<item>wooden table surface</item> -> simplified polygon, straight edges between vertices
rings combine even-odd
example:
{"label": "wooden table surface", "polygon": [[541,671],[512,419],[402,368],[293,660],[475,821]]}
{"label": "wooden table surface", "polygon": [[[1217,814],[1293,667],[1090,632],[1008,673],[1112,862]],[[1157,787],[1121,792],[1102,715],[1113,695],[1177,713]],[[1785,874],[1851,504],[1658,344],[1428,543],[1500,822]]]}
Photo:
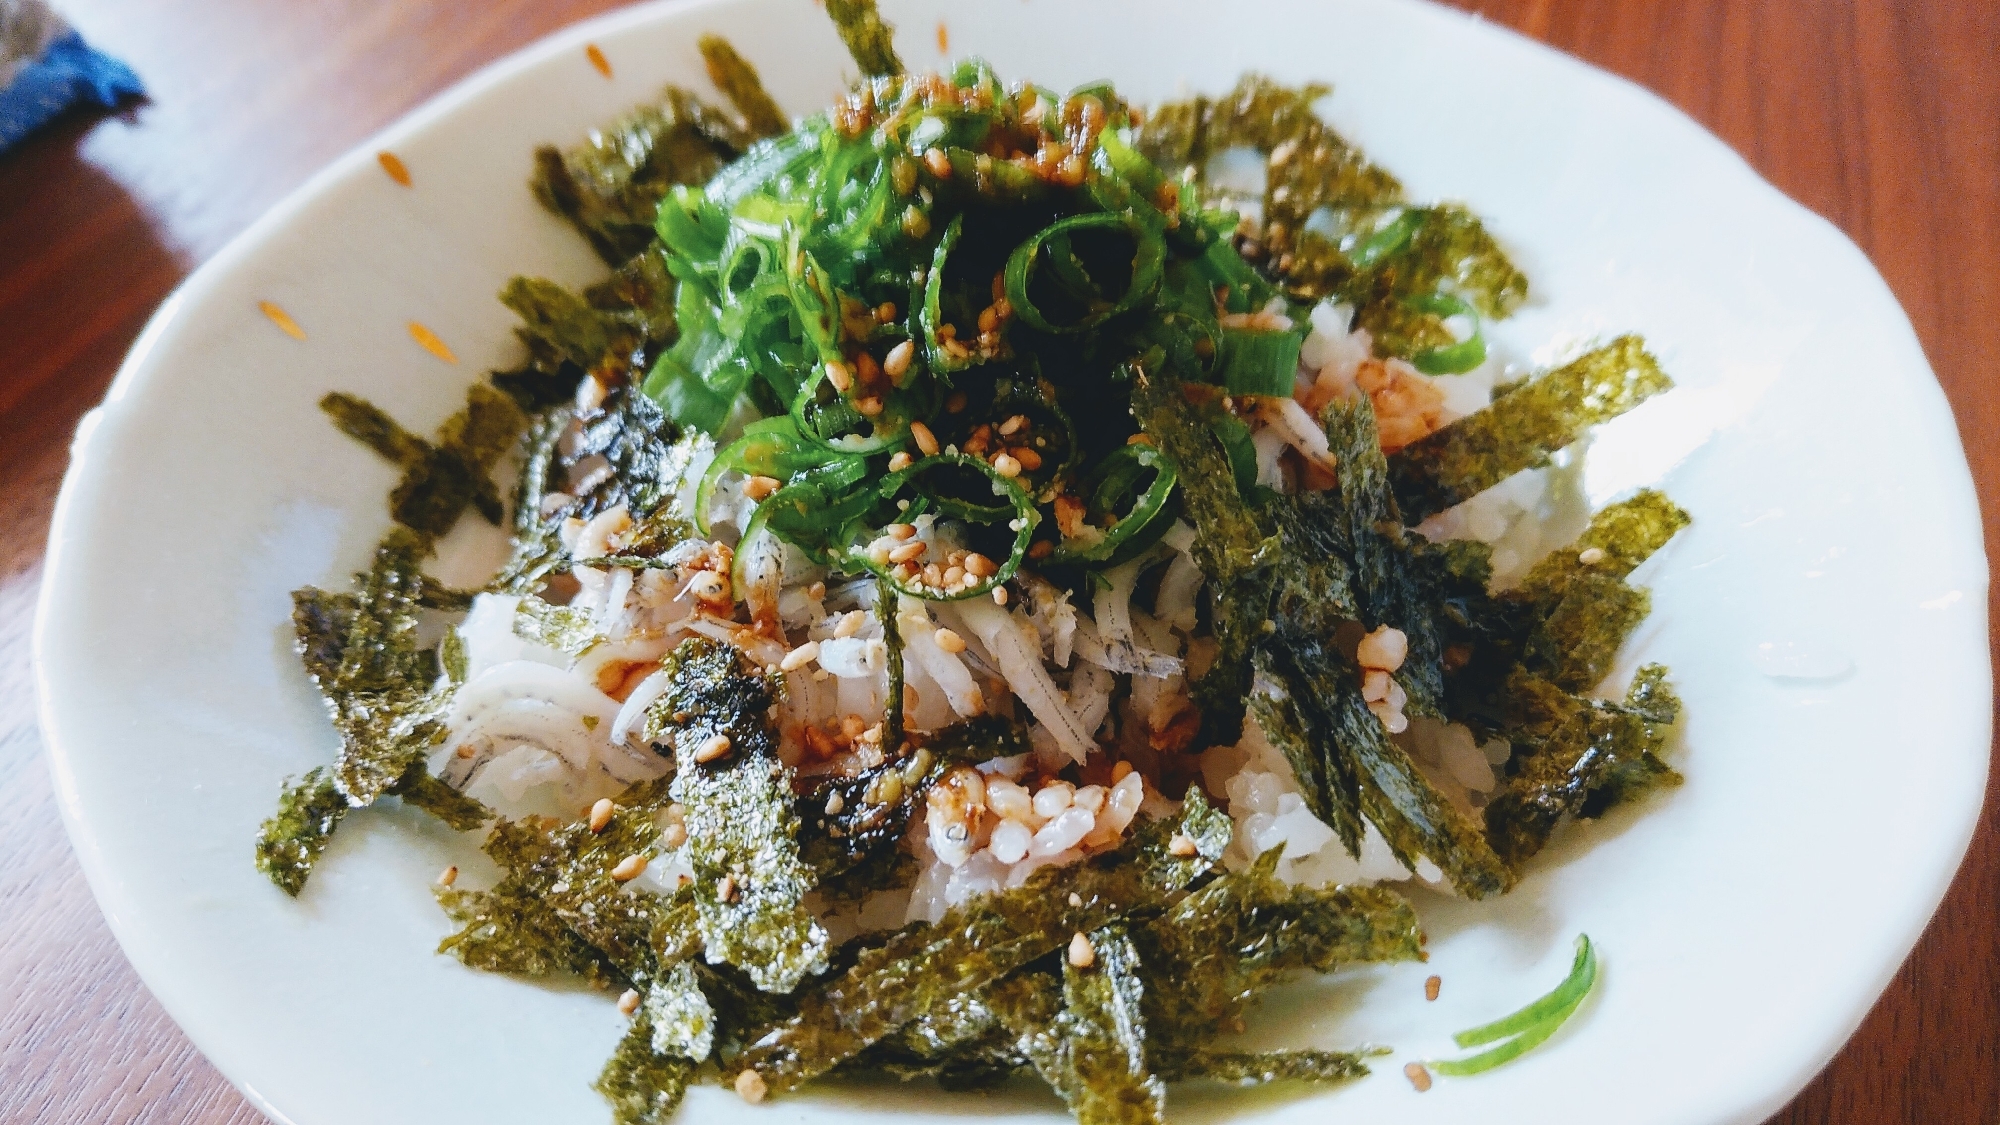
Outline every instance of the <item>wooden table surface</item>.
{"label": "wooden table surface", "polygon": [[[128,968],[92,900],[59,822],[33,710],[29,637],[50,511],[77,418],[97,400],[147,315],[183,276],[324,163],[477,66],[611,4],[601,0],[491,0],[473,5],[387,0],[57,0],[91,40],[132,63],[151,89],[151,102],[108,120],[75,115],[0,157],[0,525],[0,865],[0,1123],[253,1123],[260,1118],[186,1041]],[[1790,196],[1836,223],[1867,251],[1904,305],[1955,409],[1981,495],[1990,554],[2000,522],[2000,340],[2000,4],[1986,0],[1458,0],[1465,7],[1646,85],[1706,124]],[[2000,809],[1991,787],[1979,834],[1937,918],[1866,1022],[1831,1065],[1773,1123],[2000,1123]]]}

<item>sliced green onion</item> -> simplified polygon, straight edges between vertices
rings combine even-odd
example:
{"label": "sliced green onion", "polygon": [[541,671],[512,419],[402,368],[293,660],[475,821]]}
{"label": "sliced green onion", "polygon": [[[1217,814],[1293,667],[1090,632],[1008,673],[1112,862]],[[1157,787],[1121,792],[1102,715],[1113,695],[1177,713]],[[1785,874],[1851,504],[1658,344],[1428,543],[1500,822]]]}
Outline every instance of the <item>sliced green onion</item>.
{"label": "sliced green onion", "polygon": [[922,301],[917,321],[926,360],[930,370],[948,379],[949,374],[971,366],[976,360],[971,356],[953,358],[944,347],[937,333],[945,322],[942,307],[944,295],[944,280],[948,261],[962,234],[963,218],[962,214],[953,218],[935,248],[924,286]]}
{"label": "sliced green onion", "polygon": [[[1038,330],[1054,334],[1078,333],[1139,306],[1157,292],[1164,270],[1165,246],[1161,236],[1127,214],[1096,213],[1070,216],[1049,225],[1018,246],[1008,258],[1004,276],[1006,296],[1020,321]],[[1130,239],[1133,247],[1125,278],[1115,294],[1106,292],[1102,281],[1091,274],[1088,261],[1075,250],[1075,235],[1121,234]],[[1040,301],[1058,297],[1075,307],[1066,315],[1043,307]],[[1054,282],[1052,286],[1034,285],[1046,269]]]}
{"label": "sliced green onion", "polygon": [[1221,331],[1221,350],[1216,374],[1218,380],[1230,394],[1243,395],[1291,397],[1295,389],[1303,333],[1293,330],[1263,330],[1223,327]]}
{"label": "sliced green onion", "polygon": [[[945,592],[917,583],[906,583],[891,566],[869,559],[869,548],[876,535],[865,521],[850,526],[844,560],[887,581],[901,593],[929,601],[954,601],[984,595],[1012,578],[1025,558],[1039,520],[1031,497],[1015,480],[1002,476],[982,459],[964,454],[942,453],[926,458],[884,479],[871,508],[882,524],[907,521],[927,510],[964,522],[974,530],[982,528],[1004,531],[1012,536],[1006,557],[995,573],[966,588]],[[929,476],[955,470],[972,474],[1001,504],[985,504],[983,498],[940,492]],[[897,507],[898,500],[909,500],[908,508]],[[967,544],[969,550],[978,550],[978,544]]]}
{"label": "sliced green onion", "polygon": [[1434,1072],[1449,1076],[1466,1076],[1481,1073],[1510,1061],[1550,1038],[1582,1003],[1594,985],[1597,974],[1597,961],[1594,948],[1587,935],[1577,936],[1577,951],[1567,978],[1553,990],[1527,1006],[1499,1020],[1458,1033],[1453,1040],[1462,1048],[1503,1040],[1497,1047],[1463,1059],[1438,1061],[1425,1064]]}
{"label": "sliced green onion", "polygon": [[[1102,459],[1083,492],[1087,522],[1095,535],[1058,540],[1049,558],[1052,563],[1092,563],[1110,560],[1156,522],[1164,532],[1163,515],[1177,481],[1176,469],[1165,454],[1150,444],[1130,444],[1118,447]],[[1116,519],[1110,528],[1097,528],[1096,522],[1107,515]]]}
{"label": "sliced green onion", "polygon": [[1435,315],[1441,319],[1461,315],[1471,318],[1474,325],[1473,334],[1468,338],[1453,344],[1422,350],[1411,357],[1411,364],[1427,375],[1460,374],[1474,369],[1484,362],[1487,355],[1480,318],[1471,305],[1453,294],[1437,294],[1412,299],[1409,303],[1415,309]]}

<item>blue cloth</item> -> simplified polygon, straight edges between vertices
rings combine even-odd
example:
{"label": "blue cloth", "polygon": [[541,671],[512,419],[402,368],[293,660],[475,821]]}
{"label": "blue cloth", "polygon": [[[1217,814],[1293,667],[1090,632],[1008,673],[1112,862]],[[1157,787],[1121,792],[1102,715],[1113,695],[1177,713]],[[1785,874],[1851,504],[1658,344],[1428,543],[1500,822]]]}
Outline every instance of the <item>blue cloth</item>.
{"label": "blue cloth", "polygon": [[0,152],[73,105],[89,100],[105,108],[115,107],[121,98],[145,93],[138,77],[123,63],[89,47],[73,29],[53,39],[35,60],[22,66],[10,84],[0,91]]}

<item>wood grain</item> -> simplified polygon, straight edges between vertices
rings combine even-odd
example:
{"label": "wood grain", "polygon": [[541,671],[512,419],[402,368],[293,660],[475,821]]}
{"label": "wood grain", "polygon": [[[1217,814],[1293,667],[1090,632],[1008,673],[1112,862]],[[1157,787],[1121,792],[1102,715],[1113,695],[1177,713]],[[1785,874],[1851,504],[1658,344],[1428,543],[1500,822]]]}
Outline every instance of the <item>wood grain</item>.
{"label": "wood grain", "polygon": [[[96,911],[61,829],[35,723],[27,644],[49,513],[75,422],[98,397],[147,314],[181,277],[327,160],[470,70],[555,28],[613,5],[599,0],[495,0],[475,5],[364,0],[67,0],[63,9],[94,41],[132,62],[151,87],[152,101],[114,119],[72,118],[0,158],[0,523],[9,533],[0,545],[0,1121],[11,1123],[251,1123],[260,1118],[190,1046],[133,976]],[[1844,230],[1870,254],[1903,304],[1955,409],[1981,497],[1991,555],[2000,526],[2000,302],[2000,6],[1989,0],[1460,0],[1459,5],[1648,86],[1715,131],[1779,187]],[[2000,805],[1997,779],[1970,855],[1922,942],[1846,1049],[1772,1124],[2000,1123]]]}

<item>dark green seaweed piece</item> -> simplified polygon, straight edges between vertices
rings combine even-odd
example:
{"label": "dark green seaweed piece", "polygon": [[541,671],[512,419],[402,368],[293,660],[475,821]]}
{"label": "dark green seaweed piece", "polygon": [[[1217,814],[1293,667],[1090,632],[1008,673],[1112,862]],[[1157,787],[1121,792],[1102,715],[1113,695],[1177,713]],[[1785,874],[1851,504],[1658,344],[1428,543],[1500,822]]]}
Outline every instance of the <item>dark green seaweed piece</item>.
{"label": "dark green seaweed piece", "polygon": [[541,895],[518,879],[505,878],[492,889],[483,891],[436,887],[433,892],[443,910],[458,929],[441,941],[437,951],[451,955],[470,968],[536,978],[567,973],[608,984],[615,979],[615,972],[597,951],[570,928]]}
{"label": "dark green seaweed piece", "polygon": [[[814,870],[801,859],[798,841],[801,822],[793,806],[791,771],[777,757],[778,740],[769,716],[773,701],[769,682],[732,646],[692,637],[661,662],[670,686],[648,712],[646,734],[653,742],[671,746],[678,767],[670,792],[686,811],[686,858],[696,873],[693,892],[708,960],[737,966],[764,991],[789,992],[805,977],[825,969],[830,938],[801,902],[814,885]],[[717,744],[725,747],[717,757],[710,753]]]}
{"label": "dark green seaweed piece", "polygon": [[663,967],[647,988],[640,1005],[653,1029],[652,1046],[657,1054],[678,1056],[697,1061],[707,1059],[712,1049],[715,1030],[715,1013],[699,982],[694,965],[684,960]]}
{"label": "dark green seaweed piece", "polygon": [[[491,585],[495,589],[518,593],[534,590],[551,574],[566,569],[571,562],[560,531],[568,518],[587,520],[623,503],[637,525],[623,536],[625,543],[616,556],[616,565],[643,566],[689,536],[692,530],[673,501],[698,450],[710,442],[705,436],[681,433],[646,396],[621,387],[610,394],[600,411],[582,422],[580,436],[567,444],[561,439],[576,418],[572,408],[556,408],[539,417],[529,432],[521,474],[515,490],[514,554]],[[611,466],[611,473],[590,472],[600,456]]]}
{"label": "dark green seaweed piece", "polygon": [[1148,1070],[1145,1016],[1142,1007],[1146,990],[1139,956],[1125,925],[1114,922],[1088,934],[1094,962],[1083,969],[1065,960],[1059,986],[1052,973],[1026,972],[991,990],[989,1001],[1003,1023],[1019,1037],[1020,1048],[1043,1079],[1061,1096],[1080,1125],[1122,1125],[1163,1120],[1165,1093],[1163,1082]]}
{"label": "dark green seaweed piece", "polygon": [[1172,176],[1186,169],[1203,178],[1209,158],[1232,148],[1250,148],[1267,157],[1267,183],[1264,195],[1265,220],[1288,224],[1291,231],[1301,230],[1305,217],[1320,206],[1351,206],[1400,200],[1403,188],[1388,172],[1374,165],[1317,117],[1313,107],[1331,88],[1318,84],[1288,88],[1260,75],[1250,74],[1241,79],[1233,90],[1219,98],[1202,97],[1152,108],[1135,138],[1136,147]]}
{"label": "dark green seaweed piece", "polygon": [[893,28],[881,19],[874,0],[827,0],[826,11],[835,24],[842,40],[864,77],[900,76],[904,68],[893,47]]}
{"label": "dark green seaweed piece", "polygon": [[657,1051],[654,1046],[655,1032],[649,1013],[642,1007],[634,1016],[631,1025],[593,1086],[612,1105],[614,1125],[666,1125],[673,1117],[697,1068],[695,1062],[683,1056]]}
{"label": "dark green seaweed piece", "polygon": [[312,868],[350,806],[327,769],[317,766],[295,782],[285,786],[276,812],[261,825],[256,846],[256,866],[286,893],[296,897],[303,888]]}
{"label": "dark green seaweed piece", "polygon": [[390,791],[405,803],[422,809],[460,831],[468,831],[477,828],[494,817],[493,811],[479,801],[460,792],[431,774],[421,764],[411,769]]}
{"label": "dark green seaweed piece", "polygon": [[643,336],[563,286],[542,278],[515,276],[501,291],[499,300],[523,319],[522,334],[547,342],[565,360],[585,372],[594,371],[643,345]]}
{"label": "dark green seaweed piece", "polygon": [[852,778],[829,777],[796,800],[797,815],[802,825],[800,855],[814,871],[823,894],[842,899],[857,899],[871,891],[897,884],[893,878],[907,867],[908,855],[899,848],[913,817],[924,804],[926,792],[954,765],[1025,753],[1031,749],[1024,726],[997,716],[978,716],[920,737],[915,750],[907,757],[891,759]]}
{"label": "dark green seaweed piece", "polygon": [[327,394],[319,404],[340,429],[403,469],[403,477],[390,495],[391,514],[398,522],[434,540],[449,531],[469,503],[490,522],[498,524],[504,514],[491,469],[525,427],[527,420],[512,398],[480,382],[468,387],[466,407],[446,420],[432,443],[407,432],[383,411],[358,397],[338,392]]}
{"label": "dark green seaweed piece", "polygon": [[738,53],[727,40],[717,35],[709,34],[701,36],[698,44],[711,81],[740,113],[751,135],[759,138],[779,135],[790,131],[790,121],[769,95],[754,67]]}
{"label": "dark green seaweed piece", "polygon": [[674,185],[704,185],[718,170],[748,149],[751,138],[725,114],[685,90],[669,86],[657,104],[638,107],[602,130],[593,130],[584,142],[565,151],[547,145],[537,150],[532,188],[545,206],[568,219],[584,235],[607,263],[619,267],[647,248],[654,238],[653,225],[659,202]]}
{"label": "dark green seaweed piece", "polygon": [[1329,781],[1301,787],[1304,798],[1340,801],[1356,795],[1359,805],[1351,810],[1313,809],[1331,825],[1350,826],[1354,812],[1376,827],[1400,862],[1413,869],[1420,858],[1428,858],[1445,872],[1460,893],[1472,899],[1506,891],[1517,879],[1490,847],[1481,832],[1450,804],[1401,748],[1392,743],[1381,720],[1370,711],[1360,693],[1361,669],[1326,638],[1282,633],[1276,642],[1259,648],[1258,673],[1281,687],[1288,698],[1290,722],[1265,733],[1278,742],[1290,762],[1318,760]]}
{"label": "dark green seaweed piece", "polygon": [[1638,673],[1623,705],[1574,695],[1544,680],[1518,671],[1505,686],[1513,711],[1505,734],[1517,744],[1512,773],[1487,807],[1487,834],[1496,852],[1516,866],[1540,850],[1564,815],[1592,815],[1658,787],[1678,784],[1681,778],[1659,757],[1680,704],[1666,683],[1665,667],[1651,664]]}
{"label": "dark green seaweed piece", "polygon": [[1163,909],[1167,895],[1185,886],[1156,881],[1214,869],[1209,862],[1179,866],[1131,861],[1134,854],[1169,849],[1172,836],[1190,828],[1200,847],[1213,836],[1204,826],[1214,813],[1203,803],[1189,808],[1197,823],[1184,825],[1177,817],[1112,853],[1036,872],[1023,886],[985,895],[950,911],[936,925],[915,924],[889,937],[882,945],[862,951],[851,968],[828,979],[820,990],[801,997],[798,1013],[755,1036],[734,1066],[756,1070],[773,1090],[790,1089],[837,1066],[953,997],[971,995],[1032,961],[1065,945],[1076,932],[1089,932],[1122,916]]}
{"label": "dark green seaweed piece", "polygon": [[1150,985],[1145,1001],[1150,1057],[1161,1073],[1185,1074],[1217,1029],[1239,1020],[1256,994],[1298,969],[1325,973],[1345,964],[1420,959],[1421,940],[1415,913],[1404,899],[1391,890],[1371,887],[1288,888],[1275,877],[1279,851],[1273,848],[1245,871],[1227,874],[1181,900],[1162,917],[1133,931]]}
{"label": "dark green seaweed piece", "polygon": [[1177,1070],[1161,1075],[1168,1081],[1198,1079],[1249,1086],[1281,1081],[1328,1082],[1343,1081],[1366,1076],[1370,1072],[1364,1060],[1368,1057],[1388,1054],[1386,1048],[1349,1052],[1310,1049],[1257,1052],[1227,1052],[1196,1049],[1177,1059]]}
{"label": "dark green seaweed piece", "polygon": [[1573,443],[1588,428],[1616,417],[1673,385],[1638,336],[1627,335],[1500,395],[1493,403],[1398,451],[1389,461],[1390,476],[1404,521],[1414,524],[1495,485],[1516,472],[1545,463],[1549,455]]}
{"label": "dark green seaweed piece", "polygon": [[1172,374],[1160,369],[1136,377],[1130,408],[1141,429],[1175,464],[1183,513],[1197,533],[1192,555],[1215,593],[1213,620],[1217,654],[1208,671],[1191,685],[1191,696],[1203,715],[1202,744],[1232,743],[1240,736],[1244,699],[1250,685],[1250,649],[1267,618],[1270,592],[1262,571],[1279,555],[1280,541],[1238,493],[1229,460],[1207,416],[1220,405],[1209,401],[1207,388],[1189,386]]}
{"label": "dark green seaweed piece", "polygon": [[381,542],[370,571],[357,577],[357,592],[337,595],[307,587],[294,593],[294,626],[299,650],[307,671],[319,688],[342,744],[332,777],[352,806],[364,806],[399,782],[444,734],[439,714],[444,698],[432,685],[440,670],[435,650],[417,648],[418,609],[426,582],[418,565],[429,544],[415,532],[398,527]]}
{"label": "dark green seaweed piece", "polygon": [[887,682],[884,706],[884,727],[880,746],[884,753],[893,757],[901,752],[905,735],[905,643],[896,620],[900,598],[896,582],[886,575],[878,575],[875,587],[874,612],[884,640]]}
{"label": "dark green seaweed piece", "polygon": [[611,872],[629,856],[648,856],[656,850],[659,834],[657,814],[666,801],[663,783],[651,782],[635,786],[617,800],[618,810],[602,832],[592,832],[584,820],[560,824],[541,818],[497,822],[483,848],[508,872],[501,885],[507,892],[537,896],[575,935],[597,951],[627,979],[643,987],[656,973],[664,904],[656,896],[627,893]]}
{"label": "dark green seaweed piece", "polygon": [[605,636],[596,629],[594,615],[586,611],[564,606],[555,606],[533,595],[522,595],[513,620],[513,631],[516,636],[545,646],[575,658],[604,642]]}
{"label": "dark green seaweed piece", "polygon": [[[1585,530],[1571,546],[1552,553],[1532,567],[1518,587],[1521,594],[1547,605],[1566,595],[1569,585],[1579,578],[1608,576],[1622,580],[1691,522],[1690,516],[1660,491],[1645,489],[1596,513]],[[1582,553],[1594,549],[1599,553],[1590,564],[1582,561]]]}

